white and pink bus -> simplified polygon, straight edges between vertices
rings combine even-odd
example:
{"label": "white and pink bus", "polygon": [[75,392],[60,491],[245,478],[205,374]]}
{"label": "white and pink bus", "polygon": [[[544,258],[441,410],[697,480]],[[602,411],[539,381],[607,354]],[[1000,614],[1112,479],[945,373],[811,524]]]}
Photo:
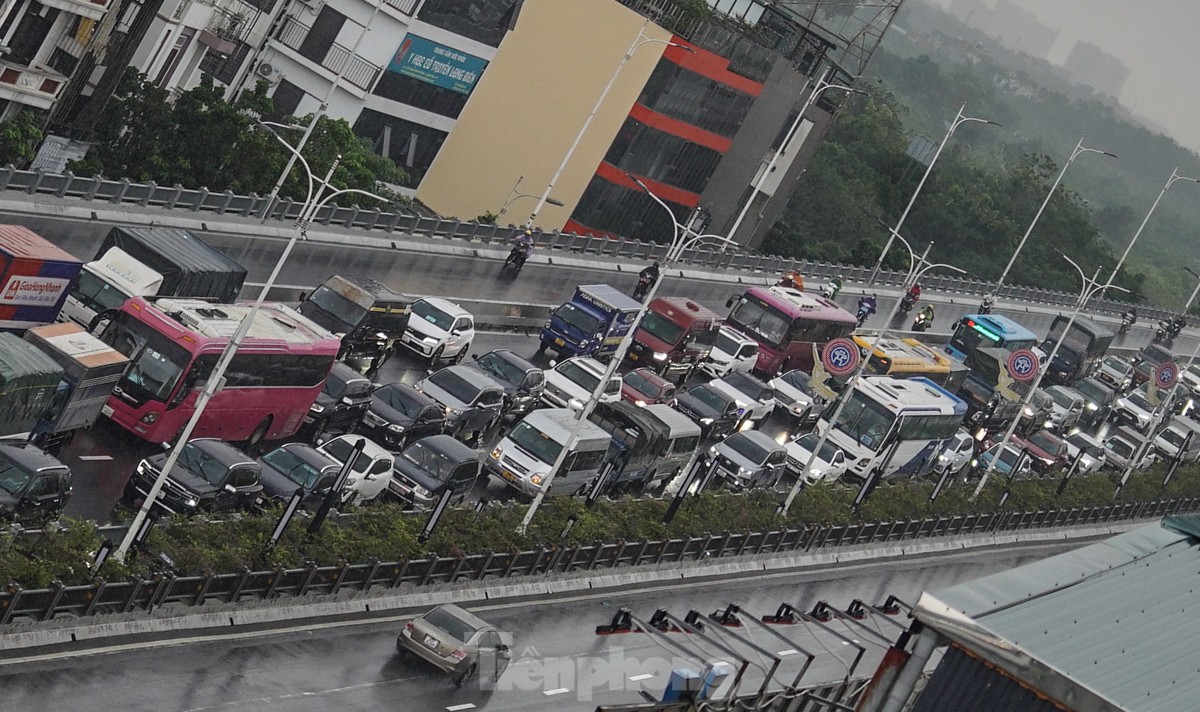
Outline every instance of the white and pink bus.
{"label": "white and pink bus", "polygon": [[759,343],[760,347],[755,370],[767,376],[793,369],[812,370],[814,343],[818,350],[831,339],[848,336],[855,331],[856,318],[834,302],[818,295],[803,292],[790,287],[751,287],[742,294],[733,296],[726,304],[732,309],[725,323]]}

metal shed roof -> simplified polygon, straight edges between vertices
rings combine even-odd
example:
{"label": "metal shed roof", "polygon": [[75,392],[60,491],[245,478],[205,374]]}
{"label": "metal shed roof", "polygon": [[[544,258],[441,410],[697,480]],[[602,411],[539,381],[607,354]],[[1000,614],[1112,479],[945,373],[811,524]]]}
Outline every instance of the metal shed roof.
{"label": "metal shed roof", "polygon": [[1200,697],[1200,677],[1194,655],[1200,635],[1200,520],[1193,518],[1168,519],[1068,553],[923,596],[914,611],[915,617],[1025,684],[1071,709],[1153,712],[1191,708]]}

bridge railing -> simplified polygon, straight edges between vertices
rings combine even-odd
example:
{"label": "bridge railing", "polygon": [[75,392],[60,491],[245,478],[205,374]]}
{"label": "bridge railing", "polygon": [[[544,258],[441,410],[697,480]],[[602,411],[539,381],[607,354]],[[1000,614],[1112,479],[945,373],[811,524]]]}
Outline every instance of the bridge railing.
{"label": "bridge railing", "polygon": [[[291,198],[278,199],[268,206],[267,197],[187,188],[101,178],[49,173],[42,170],[24,171],[9,166],[0,168],[0,190],[56,196],[60,198],[244,217],[261,216],[280,222],[295,221],[302,205]],[[367,208],[327,205],[316,213],[313,222],[320,225],[360,229],[375,232],[502,244],[517,236],[519,228],[384,211],[374,206]],[[794,270],[811,277],[824,279],[839,274],[850,284],[867,282],[870,269],[831,263],[818,263],[750,252],[724,250],[701,244],[683,255],[682,266],[775,275]],[[617,239],[551,231],[536,234],[539,248],[647,261],[665,256],[665,245],[637,240]],[[1000,292],[1001,301],[1030,302],[1067,308],[1075,303],[1077,294],[1007,284]],[[932,291],[981,295],[993,291],[995,283],[952,275],[930,275],[924,279]],[[1107,299],[1094,301],[1089,311],[1119,316],[1129,305]],[[903,284],[904,273],[884,271],[876,282],[890,287]],[[1141,306],[1142,320],[1158,320],[1171,315],[1171,311]]]}
{"label": "bridge railing", "polygon": [[1097,507],[945,516],[923,519],[808,526],[755,532],[724,533],[662,540],[550,546],[523,552],[495,552],[449,557],[440,556],[384,562],[377,560],[320,567],[315,562],[298,569],[213,571],[197,576],[179,576],[169,571],[127,581],[110,582],[99,579],[88,585],[54,585],[49,589],[27,590],[12,582],[0,593],[0,626],[20,620],[44,621],[67,615],[81,617],[107,613],[149,612],[164,606],[197,607],[215,601],[226,603],[332,595],[344,590],[366,591],[401,587],[610,569],[662,563],[706,561],[733,556],[805,551],[851,545],[904,542],[918,539],[1087,525],[1200,511],[1200,496],[1179,499],[1106,505]]}

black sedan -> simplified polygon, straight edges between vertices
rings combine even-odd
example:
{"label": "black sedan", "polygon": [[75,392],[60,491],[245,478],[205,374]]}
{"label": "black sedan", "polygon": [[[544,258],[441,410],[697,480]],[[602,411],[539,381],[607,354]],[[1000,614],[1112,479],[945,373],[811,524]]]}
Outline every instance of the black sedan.
{"label": "black sedan", "polygon": [[678,395],[675,408],[698,424],[704,438],[721,437],[735,430],[745,414],[745,409],[739,405],[734,397],[708,384],[699,384]]}
{"label": "black sedan", "polygon": [[333,485],[341,468],[341,464],[310,446],[300,443],[288,443],[269,452],[257,459],[261,467],[262,496],[265,500],[288,501],[298,489],[304,491],[303,507],[312,508],[316,506]]}
{"label": "black sedan", "polygon": [[389,449],[398,450],[412,440],[443,432],[445,425],[445,413],[441,406],[430,397],[403,383],[393,383],[381,387],[373,393],[370,406],[362,418],[359,431],[372,440]]}
{"label": "black sedan", "polygon": [[518,420],[537,403],[544,389],[545,379],[543,370],[510,350],[501,349],[473,356],[473,361],[466,364],[468,367],[491,376],[493,380],[504,388],[504,400],[503,413],[508,420]]}

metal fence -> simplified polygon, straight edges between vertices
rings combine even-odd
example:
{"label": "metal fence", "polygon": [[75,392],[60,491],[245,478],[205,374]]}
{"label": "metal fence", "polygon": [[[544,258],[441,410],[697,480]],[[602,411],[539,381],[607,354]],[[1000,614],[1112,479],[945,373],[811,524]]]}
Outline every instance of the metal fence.
{"label": "metal fence", "polygon": [[931,519],[816,526],[747,533],[731,533],[655,541],[545,547],[526,552],[498,552],[470,555],[322,566],[312,563],[302,568],[261,571],[212,572],[201,576],[178,576],[168,572],[121,582],[96,581],[87,585],[55,585],[48,589],[26,590],[11,582],[0,595],[0,626],[21,618],[43,621],[64,615],[80,617],[106,613],[149,612],[166,605],[199,606],[211,601],[230,602],[323,596],[349,590],[364,592],[401,587],[612,569],[650,564],[704,561],[746,555],[804,551],[857,544],[900,542],[927,538],[1082,525],[1157,517],[1200,510],[1200,496],[1177,499],[1059,510],[1010,512],[937,517]]}
{"label": "metal fence", "polygon": [[[279,221],[294,221],[300,213],[301,204],[287,197],[268,205],[266,196],[238,194],[147,183],[50,173],[41,170],[25,171],[8,166],[0,169],[0,189],[90,201],[237,216],[263,216]],[[316,224],[386,233],[490,243],[507,243],[517,234],[517,228],[383,211],[378,208],[326,206],[317,212],[313,220]],[[681,262],[686,266],[726,271],[779,274],[792,269],[819,279],[841,274],[847,284],[866,283],[872,270],[867,267],[815,262],[742,251],[734,252],[700,246],[684,252]],[[647,261],[665,256],[665,244],[555,232],[538,232],[538,248]],[[1005,285],[998,294],[1003,301],[1033,303],[1067,308],[1073,306],[1079,295],[1019,285]],[[930,275],[923,278],[923,286],[937,292],[979,296],[993,292],[994,283],[973,278],[950,275]],[[1098,299],[1089,307],[1090,312],[1118,315],[1128,309],[1128,304]],[[884,271],[876,283],[896,287],[903,283],[905,274]],[[1151,307],[1141,307],[1142,320],[1166,318],[1171,312]]]}

